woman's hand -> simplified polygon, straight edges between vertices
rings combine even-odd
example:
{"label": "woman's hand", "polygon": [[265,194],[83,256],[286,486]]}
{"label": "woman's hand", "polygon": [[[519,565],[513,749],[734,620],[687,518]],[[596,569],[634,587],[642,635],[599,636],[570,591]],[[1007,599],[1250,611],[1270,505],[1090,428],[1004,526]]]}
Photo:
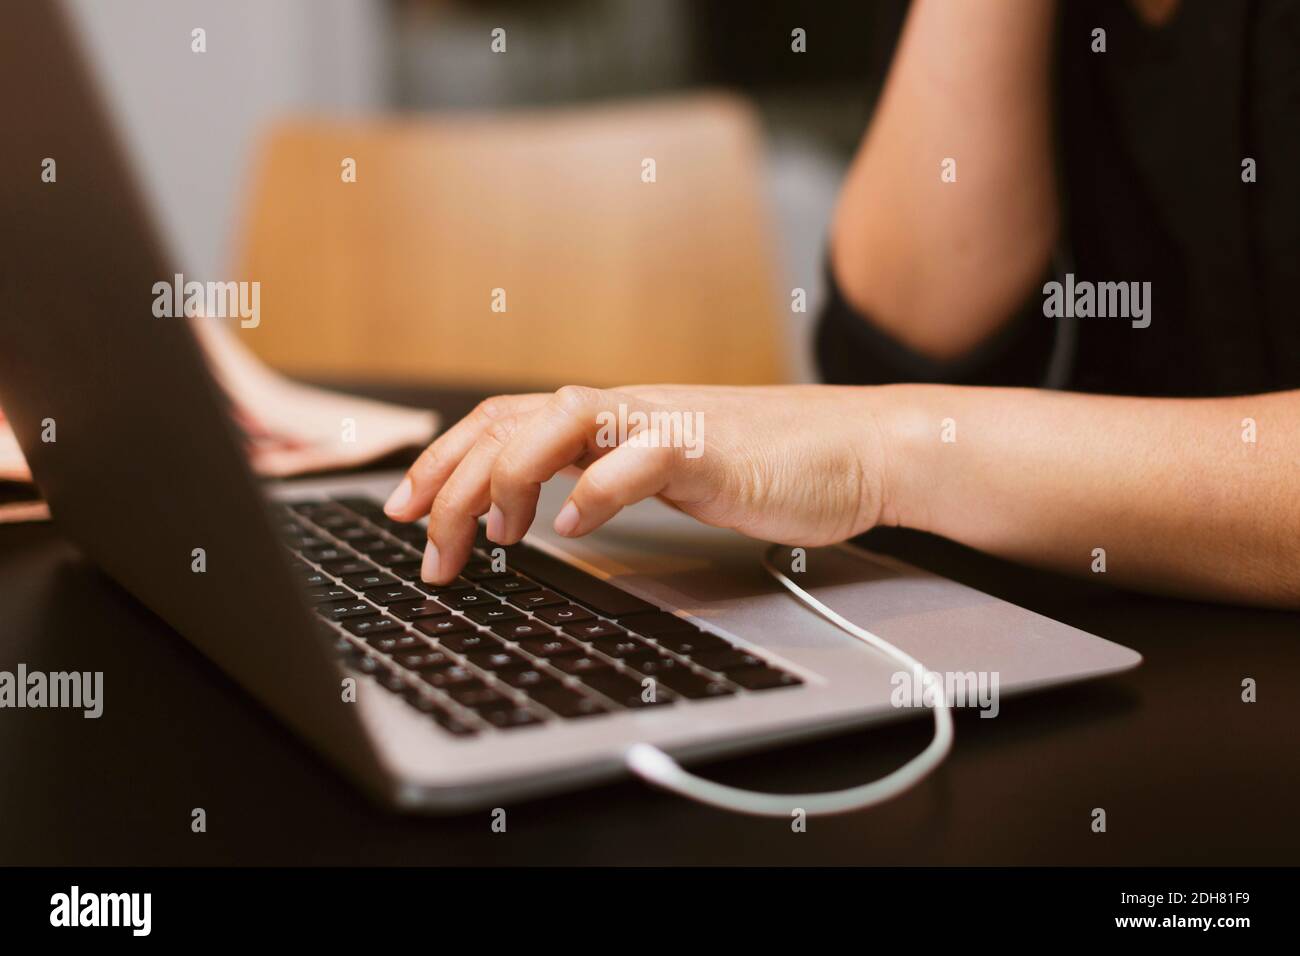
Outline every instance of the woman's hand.
{"label": "woman's hand", "polygon": [[554,393],[490,397],[427,448],[384,506],[391,518],[409,522],[429,513],[429,534],[422,572],[423,580],[443,584],[453,579],[470,556],[478,517],[486,514],[488,539],[507,546],[521,540],[534,519],[541,484],[571,464],[585,470],[555,522],[555,532],[571,537],[591,533],[628,505],[654,495],[704,523],[779,543],[812,546],[842,541],[879,523],[888,501],[884,449],[868,389],[821,386],[731,387],[639,386],[608,390],[569,386]]}
{"label": "woman's hand", "polygon": [[638,386],[613,390],[567,387],[555,393],[490,398],[425,450],[385,506],[391,518],[407,521],[431,514],[422,578],[439,584],[452,580],[470,555],[478,516],[488,514],[488,537],[501,544],[517,543],[533,521],[541,483],[571,464],[585,469],[554,525],[564,536],[586,535],[629,504],[654,495],[704,523],[778,543],[816,546],[844,540],[881,523],[921,529],[996,555],[1093,578],[1105,564],[1107,580],[1156,592],[1300,609],[1300,514],[1293,491],[1300,466],[1300,391],[1215,399],[1150,399],[1018,389],[930,385],[887,385],[851,388],[827,386],[735,387]]}

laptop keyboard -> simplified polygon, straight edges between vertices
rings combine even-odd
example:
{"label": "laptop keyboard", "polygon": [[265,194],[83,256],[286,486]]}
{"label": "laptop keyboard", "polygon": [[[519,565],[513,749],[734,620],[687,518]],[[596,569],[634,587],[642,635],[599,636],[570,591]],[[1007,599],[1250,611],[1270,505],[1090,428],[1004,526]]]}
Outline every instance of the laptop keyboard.
{"label": "laptop keyboard", "polygon": [[444,587],[422,583],[419,573],[426,536],[424,527],[391,521],[373,499],[345,497],[277,504],[282,536],[295,556],[295,568],[322,623],[322,630],[346,665],[402,698],[453,736],[471,737],[481,732],[537,726],[553,720],[585,719],[616,712],[765,691],[802,684],[802,680],[760,657],[620,589],[523,543],[505,548],[505,570],[491,560],[493,545],[479,532],[472,558],[457,579]]}

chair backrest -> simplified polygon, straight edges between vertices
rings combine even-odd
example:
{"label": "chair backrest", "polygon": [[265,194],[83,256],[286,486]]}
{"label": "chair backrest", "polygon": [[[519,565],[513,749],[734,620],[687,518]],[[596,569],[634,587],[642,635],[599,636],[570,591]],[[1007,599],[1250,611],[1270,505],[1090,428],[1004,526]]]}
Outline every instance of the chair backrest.
{"label": "chair backrest", "polygon": [[268,362],[291,373],[316,377],[417,379],[472,386],[636,383],[641,382],[764,383],[786,379],[775,276],[763,199],[760,141],[753,113],[742,101],[718,94],[675,100],[492,116],[452,115],[378,121],[291,121],[274,127],[259,154],[238,260],[241,278],[261,282],[261,325],[241,337]]}

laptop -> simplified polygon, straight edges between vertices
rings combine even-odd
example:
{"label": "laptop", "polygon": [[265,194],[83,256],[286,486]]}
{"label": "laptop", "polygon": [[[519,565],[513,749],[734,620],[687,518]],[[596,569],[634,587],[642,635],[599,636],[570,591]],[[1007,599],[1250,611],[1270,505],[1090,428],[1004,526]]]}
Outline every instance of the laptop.
{"label": "laptop", "polygon": [[[380,802],[402,810],[457,813],[627,775],[626,754],[637,743],[648,743],[686,763],[926,712],[894,705],[897,665],[808,610],[762,570],[763,543],[699,525],[653,500],[633,507],[596,534],[571,542],[548,531],[570,485],[563,477],[546,484],[534,530],[522,544],[496,552],[481,535],[473,560],[450,587],[426,586],[417,573],[426,529],[389,521],[379,506],[401,476],[392,472],[274,483],[256,479],[187,320],[154,317],[152,287],[174,273],[136,191],[63,15],[55,3],[7,4],[0,16],[0,112],[6,125],[0,175],[0,400],[58,525],[83,553]],[[1003,695],[1115,673],[1140,663],[1130,650],[889,558],[845,546],[811,550],[800,582],[817,598],[940,672],[996,672]],[[57,158],[57,183],[42,181],[45,158]]]}

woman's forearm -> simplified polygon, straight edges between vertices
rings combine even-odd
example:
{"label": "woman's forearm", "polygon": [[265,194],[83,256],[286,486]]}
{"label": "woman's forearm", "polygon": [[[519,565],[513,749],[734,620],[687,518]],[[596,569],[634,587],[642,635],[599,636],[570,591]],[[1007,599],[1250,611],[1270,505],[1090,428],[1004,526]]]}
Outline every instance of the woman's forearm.
{"label": "woman's forearm", "polygon": [[876,389],[885,435],[886,523],[924,529],[1003,557],[1078,574],[1097,573],[1103,558],[1106,577],[1124,585],[1162,593],[1300,608],[1300,391],[1218,399],[1146,399],[1016,389],[902,385]]}
{"label": "woman's forearm", "polygon": [[[1051,142],[1049,77],[1054,3],[1049,0],[914,0],[878,108],[844,183],[833,227],[832,256],[836,274],[848,300],[901,342],[936,358],[950,358],[971,349],[1014,313],[1047,264],[1058,227]],[[953,183],[942,179],[944,160],[955,160]]]}

